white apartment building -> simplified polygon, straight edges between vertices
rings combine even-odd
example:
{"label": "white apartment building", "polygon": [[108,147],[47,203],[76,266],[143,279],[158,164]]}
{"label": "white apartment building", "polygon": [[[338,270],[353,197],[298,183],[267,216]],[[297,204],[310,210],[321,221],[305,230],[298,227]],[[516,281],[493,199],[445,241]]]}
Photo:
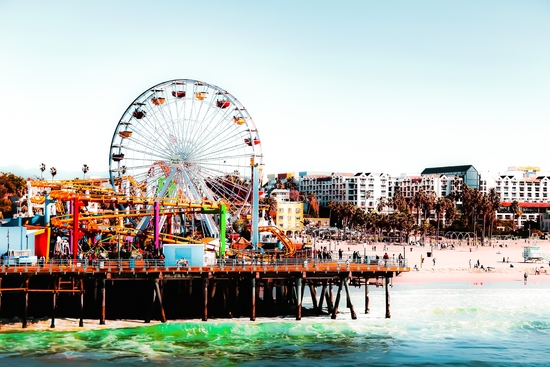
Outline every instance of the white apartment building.
{"label": "white apartment building", "polygon": [[550,210],[550,173],[540,173],[540,171],[510,170],[501,174],[495,178],[495,190],[499,194],[503,209],[497,213],[497,219],[512,220],[514,215],[508,209],[513,201],[517,201],[523,214],[518,219],[518,225],[521,227],[525,221],[540,221]]}
{"label": "white apartment building", "polygon": [[360,172],[355,174],[347,173],[333,173],[329,176],[321,175],[307,175],[302,177],[300,181],[299,188],[301,192],[310,193],[314,193],[318,201],[321,206],[327,206],[330,201],[337,202],[344,202],[348,201],[358,207],[368,211],[375,208],[378,200],[382,198],[386,199],[390,197],[391,189],[391,178],[388,174],[380,173],[364,173]]}
{"label": "white apartment building", "polygon": [[414,197],[416,193],[422,190],[427,193],[433,193],[437,197],[447,197],[451,192],[460,191],[462,180],[460,177],[448,177],[443,174],[430,174],[428,175],[404,175],[398,178],[393,179],[393,183],[392,198],[395,193],[395,191],[398,187],[405,198],[410,198]]}
{"label": "white apartment building", "polygon": [[[347,201],[367,211],[375,209],[380,200],[394,197],[397,188],[399,188],[405,198],[412,198],[418,191],[423,190],[428,193],[433,193],[435,197],[445,197],[452,193],[461,192],[463,183],[467,180],[472,186],[474,181],[478,182],[477,187],[482,194],[487,194],[491,188],[495,189],[502,203],[502,207],[497,214],[497,219],[512,220],[513,216],[508,209],[514,200],[518,202],[523,213],[517,222],[520,227],[527,221],[539,221],[543,213],[550,213],[550,173],[543,174],[537,167],[511,167],[503,173],[495,174],[488,172],[479,173],[471,166],[466,165],[425,169],[422,174],[403,174],[398,177],[392,177],[388,174],[382,173],[334,173],[328,174],[300,172],[298,176],[294,176],[301,192],[308,193],[314,193],[320,205],[326,207],[330,201],[337,202],[343,202]],[[279,178],[285,177],[289,174],[280,174]]]}

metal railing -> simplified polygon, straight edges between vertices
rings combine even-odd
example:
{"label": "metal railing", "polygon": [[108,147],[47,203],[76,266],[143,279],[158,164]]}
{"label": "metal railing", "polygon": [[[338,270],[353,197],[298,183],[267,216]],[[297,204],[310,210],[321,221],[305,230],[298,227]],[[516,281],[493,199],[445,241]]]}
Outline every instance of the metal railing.
{"label": "metal railing", "polygon": [[252,258],[238,259],[218,259],[214,262],[197,266],[180,261],[174,263],[168,263],[163,259],[97,259],[91,260],[51,259],[47,261],[39,260],[35,263],[21,263],[10,261],[0,260],[0,272],[57,272],[62,271],[83,272],[148,271],[179,270],[177,271],[210,269],[223,270],[255,269],[270,268],[278,269],[303,268],[344,269],[348,268],[355,269],[366,265],[369,270],[404,268],[408,267],[407,259],[369,259],[361,258],[353,260],[344,260],[309,258],[282,258],[276,259]]}

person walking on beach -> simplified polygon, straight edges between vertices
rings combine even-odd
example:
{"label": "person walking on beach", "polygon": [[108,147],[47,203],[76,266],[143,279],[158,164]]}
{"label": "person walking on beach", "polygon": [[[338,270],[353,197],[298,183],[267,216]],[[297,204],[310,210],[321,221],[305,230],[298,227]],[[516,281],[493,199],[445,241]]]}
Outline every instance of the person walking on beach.
{"label": "person walking on beach", "polygon": [[526,282],[528,278],[528,275],[526,271],[524,274],[524,281]]}
{"label": "person walking on beach", "polygon": [[471,263],[471,259],[469,259],[469,268],[473,267],[472,266]]}
{"label": "person walking on beach", "polygon": [[436,263],[436,259],[434,258],[433,258],[433,265],[434,267]]}

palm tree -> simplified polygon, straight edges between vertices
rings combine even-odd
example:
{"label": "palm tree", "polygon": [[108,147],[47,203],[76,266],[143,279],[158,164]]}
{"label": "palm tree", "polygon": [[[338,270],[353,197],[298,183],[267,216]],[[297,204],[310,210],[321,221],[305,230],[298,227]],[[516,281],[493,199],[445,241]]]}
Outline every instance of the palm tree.
{"label": "palm tree", "polygon": [[409,241],[410,234],[413,230],[415,221],[413,216],[410,212],[406,211],[407,212],[399,213],[400,225],[400,229],[405,235],[405,242],[408,243]]}
{"label": "palm tree", "polygon": [[400,212],[402,212],[406,210],[407,204],[406,200],[403,195],[400,188],[397,188],[394,193],[392,201],[393,208]]}
{"label": "palm tree", "polygon": [[381,213],[383,212],[384,208],[386,208],[389,204],[388,200],[386,198],[382,197],[381,197],[378,199],[377,210],[380,214]]}
{"label": "palm tree", "polygon": [[241,233],[246,224],[244,220],[240,218],[234,221],[232,225],[233,230],[238,233]]}
{"label": "palm tree", "polygon": [[340,203],[330,200],[328,203],[328,207],[330,212],[329,217],[332,223],[332,217],[334,214],[335,218],[335,226],[339,228],[340,214],[341,207]]}
{"label": "palm tree", "polygon": [[477,226],[476,228],[476,220],[482,201],[482,195],[478,189],[472,189],[468,187],[468,185],[464,184],[462,190],[462,196],[461,194],[462,202],[462,206],[463,212],[466,218],[471,218],[472,230],[476,237]]}
{"label": "palm tree", "polygon": [[89,171],[89,166],[87,164],[83,164],[82,169],[84,175],[83,176],[84,180],[85,178],[86,173]]}
{"label": "palm tree", "polygon": [[476,236],[477,232],[477,216],[480,210],[482,203],[482,196],[481,192],[477,189],[473,189],[472,192],[471,202],[470,203],[472,207],[472,216],[473,228],[474,236]]}
{"label": "palm tree", "polygon": [[449,200],[448,199],[443,197],[438,197],[434,204],[434,206],[436,217],[437,225],[436,238],[439,239],[439,235],[440,221],[441,217],[445,212],[446,211],[449,204]]}
{"label": "palm tree", "polygon": [[516,222],[519,217],[523,214],[520,208],[519,203],[515,200],[511,202],[510,209],[510,210],[513,215],[514,220],[513,221],[513,227],[515,231],[516,229]]}
{"label": "palm tree", "polygon": [[483,244],[484,246],[486,225],[487,219],[492,209],[492,205],[490,201],[489,200],[488,195],[484,194],[483,194],[481,198],[480,209],[480,215],[481,213],[483,217],[482,238],[482,246]]}
{"label": "palm tree", "polygon": [[425,193],[423,189],[420,189],[420,190],[416,192],[412,199],[412,203],[417,212],[417,223],[419,226],[420,222],[420,214],[422,206],[425,200]]}
{"label": "palm tree", "polygon": [[448,208],[446,209],[445,214],[445,221],[446,225],[448,222],[451,226],[457,216],[458,212],[453,202],[451,201],[449,201],[450,203]]}
{"label": "palm tree", "polygon": [[41,163],[39,167],[41,172],[41,181],[43,178],[43,172],[45,171],[46,167],[47,166],[43,163]]}
{"label": "palm tree", "polygon": [[277,178],[275,185],[275,189],[284,189],[285,187],[285,186],[281,179],[279,178]]}
{"label": "palm tree", "polygon": [[53,179],[57,173],[57,171],[55,167],[51,167],[50,170],[50,171],[52,178],[52,182],[53,180]]}
{"label": "palm tree", "polygon": [[347,201],[343,203],[342,212],[342,225],[344,229],[346,229],[350,228],[350,226],[353,216],[354,216],[357,209],[357,206],[353,205],[351,202]]}
{"label": "palm tree", "polygon": [[314,192],[310,192],[307,196],[307,200],[309,204],[308,207],[308,214],[310,214],[314,217],[318,217],[319,215],[319,204],[317,200]]}
{"label": "palm tree", "polygon": [[495,188],[491,188],[488,195],[489,201],[491,205],[491,210],[489,218],[490,222],[489,233],[489,243],[491,244],[493,229],[496,219],[496,214],[499,209],[501,205],[500,197],[497,192]]}
{"label": "palm tree", "polygon": [[287,178],[285,184],[284,182],[284,187],[285,189],[294,190],[298,190],[298,186],[295,180],[294,176],[292,176]]}
{"label": "palm tree", "polygon": [[259,199],[260,208],[265,210],[266,208],[267,212],[264,218],[269,221],[272,220],[275,224],[276,222],[277,202],[274,196],[267,196],[263,198]]}
{"label": "palm tree", "polygon": [[429,193],[426,193],[425,196],[424,201],[422,205],[422,210],[424,218],[424,220],[429,220],[430,215],[431,211],[434,207],[436,199],[435,193],[433,191]]}

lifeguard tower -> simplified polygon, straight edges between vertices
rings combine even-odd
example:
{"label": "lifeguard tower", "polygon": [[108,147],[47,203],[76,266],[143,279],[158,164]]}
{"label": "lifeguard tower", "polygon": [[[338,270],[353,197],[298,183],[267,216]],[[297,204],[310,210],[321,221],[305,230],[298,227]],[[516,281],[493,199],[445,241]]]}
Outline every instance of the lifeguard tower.
{"label": "lifeguard tower", "polygon": [[545,259],[545,255],[540,252],[540,247],[538,246],[526,246],[522,247],[524,248],[523,254],[524,262],[535,261],[533,262],[541,261]]}

